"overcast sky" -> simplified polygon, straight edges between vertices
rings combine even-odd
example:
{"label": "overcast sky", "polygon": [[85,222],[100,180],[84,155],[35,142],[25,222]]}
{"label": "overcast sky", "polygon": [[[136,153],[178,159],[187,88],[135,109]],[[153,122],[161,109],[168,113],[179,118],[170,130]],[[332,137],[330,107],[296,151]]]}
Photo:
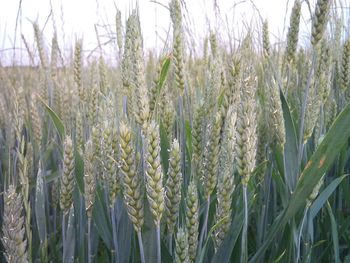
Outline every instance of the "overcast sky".
{"label": "overcast sky", "polygon": [[[26,63],[26,56],[23,43],[21,39],[21,33],[25,37],[32,49],[35,50],[35,44],[33,34],[32,21],[37,21],[43,32],[48,51],[55,26],[57,29],[60,47],[65,50],[66,57],[68,56],[75,40],[79,38],[83,38],[85,57],[97,46],[96,35],[94,27],[96,25],[102,44],[114,37],[116,7],[121,10],[123,26],[131,9],[137,5],[135,0],[57,0],[43,0],[0,0],[0,58],[2,62],[12,60],[12,49],[16,46],[16,62]],[[198,39],[202,39],[210,29],[219,32],[220,37],[223,41],[227,40],[228,35],[239,36],[248,27],[260,30],[261,19],[268,19],[271,33],[271,42],[277,42],[285,36],[286,26],[289,22],[289,16],[294,0],[187,0],[184,12],[185,20],[185,25],[190,31],[186,36],[192,36],[199,48],[200,44]],[[169,12],[167,8],[169,0],[139,0],[140,17],[145,49],[151,48],[162,49],[170,26]],[[303,3],[303,20],[304,30],[301,36],[301,41],[307,39],[309,28],[305,26],[309,19],[309,14],[306,3]],[[104,46],[104,50],[107,54],[116,52],[115,45],[111,44]],[[16,30],[16,19],[18,14],[18,22]],[[20,2],[22,7],[18,13]],[[218,8],[214,9],[215,3]]]}

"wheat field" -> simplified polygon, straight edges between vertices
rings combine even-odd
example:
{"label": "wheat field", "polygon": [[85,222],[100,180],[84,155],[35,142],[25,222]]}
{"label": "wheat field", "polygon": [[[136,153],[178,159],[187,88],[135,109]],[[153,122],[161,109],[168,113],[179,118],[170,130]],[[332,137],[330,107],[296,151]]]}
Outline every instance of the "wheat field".
{"label": "wheat field", "polygon": [[[211,29],[203,40],[203,49],[195,55],[189,53],[188,31],[184,22],[184,1],[171,0],[168,5],[171,27],[166,47],[157,52],[145,52],[139,15],[142,10],[133,9],[124,22],[118,9],[115,18],[115,38],[113,42],[117,51],[114,58],[106,57],[101,44],[98,48],[96,57],[87,59],[82,38],[74,41],[70,59],[64,61],[57,35],[43,37],[41,25],[32,21],[35,46],[31,47],[22,34],[22,40],[31,62],[30,66],[0,66],[0,262],[165,262],[240,262],[244,263],[273,262],[350,262],[350,187],[348,174],[350,169],[350,27],[338,12],[337,1],[319,0],[313,6],[307,1],[295,0],[287,25],[287,36],[277,45],[270,42],[269,20],[262,20],[256,28],[250,28],[231,48]],[[300,44],[301,9],[304,5],[310,7],[311,21],[307,44]],[[107,62],[116,59],[115,66]]]}

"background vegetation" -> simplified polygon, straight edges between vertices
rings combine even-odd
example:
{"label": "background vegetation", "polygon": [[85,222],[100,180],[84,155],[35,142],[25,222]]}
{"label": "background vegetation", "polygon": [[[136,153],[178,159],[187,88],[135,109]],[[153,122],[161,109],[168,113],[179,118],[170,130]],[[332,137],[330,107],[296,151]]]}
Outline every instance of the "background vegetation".
{"label": "background vegetation", "polygon": [[[119,10],[116,15],[115,39],[117,67],[107,65],[100,43],[97,59],[86,59],[82,40],[76,40],[70,61],[64,61],[55,33],[50,44],[45,42],[39,25],[34,22],[33,28],[40,65],[34,65],[35,55],[23,36],[22,39],[33,64],[29,66],[0,67],[0,179],[1,261],[14,262],[282,262],[350,262],[349,216],[350,202],[349,170],[350,104],[350,46],[349,29],[338,13],[335,0],[320,0],[312,7],[308,1],[295,1],[290,18],[287,37],[282,45],[271,45],[267,19],[259,28],[252,28],[230,49],[218,38],[218,32],[211,31],[204,40],[203,55],[195,56],[187,53],[186,29],[183,25],[183,1],[171,0],[168,7],[172,22],[170,40],[157,57],[154,53],[144,54],[139,14],[142,10],[133,10],[124,24]],[[301,49],[298,43],[302,4],[309,6],[312,17],[309,43]]]}

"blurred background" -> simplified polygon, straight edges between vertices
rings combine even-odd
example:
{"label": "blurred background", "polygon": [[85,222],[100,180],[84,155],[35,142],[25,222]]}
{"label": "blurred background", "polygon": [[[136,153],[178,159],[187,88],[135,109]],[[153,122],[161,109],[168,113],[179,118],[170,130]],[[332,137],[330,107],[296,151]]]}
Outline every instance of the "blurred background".
{"label": "blurred background", "polygon": [[[23,37],[35,53],[33,27],[32,23],[36,21],[43,33],[46,45],[51,44],[51,38],[56,30],[63,58],[67,59],[71,57],[72,49],[76,39],[83,38],[84,55],[89,58],[94,56],[98,48],[98,39],[103,47],[103,51],[112,64],[116,62],[115,57],[117,46],[115,42],[115,20],[117,7],[121,12],[123,26],[132,9],[138,7],[140,11],[140,17],[145,51],[150,50],[156,53],[166,48],[171,36],[170,31],[170,19],[168,7],[168,0],[141,0],[137,1],[131,0],[105,0],[101,1],[93,0],[20,0],[11,1],[0,0],[0,60],[3,65],[10,64],[29,64],[29,60],[25,50]],[[222,0],[195,0],[187,1],[183,0],[187,46],[190,53],[195,55],[202,50],[203,40],[210,31],[215,31],[222,42],[231,48],[236,44],[234,39],[240,39],[250,29],[258,31],[263,20],[267,19],[269,23],[272,44],[278,45],[281,39],[285,39],[285,35],[288,27],[290,13],[294,0],[236,0],[232,1]],[[303,7],[299,45],[308,45],[308,38],[310,34],[310,12],[309,8],[313,9],[316,0],[306,1]],[[337,0],[335,6],[344,13],[344,20],[349,22],[349,4],[344,0]]]}

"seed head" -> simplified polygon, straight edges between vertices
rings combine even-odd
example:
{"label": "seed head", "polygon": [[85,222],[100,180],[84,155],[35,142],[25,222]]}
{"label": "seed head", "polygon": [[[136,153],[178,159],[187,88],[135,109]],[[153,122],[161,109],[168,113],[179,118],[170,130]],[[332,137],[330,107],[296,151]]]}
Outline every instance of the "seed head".
{"label": "seed head", "polygon": [[187,193],[186,204],[186,225],[188,236],[189,253],[190,261],[193,262],[195,261],[197,252],[198,240],[199,217],[199,205],[197,188],[194,180],[192,180],[189,185]]}
{"label": "seed head", "polygon": [[151,212],[152,212],[156,226],[159,226],[162,215],[165,207],[164,202],[164,189],[162,183],[163,178],[163,174],[162,169],[160,163],[160,146],[159,127],[153,120],[148,128],[147,135],[146,149],[147,149],[145,158],[146,160],[146,184],[147,196],[149,203]]}
{"label": "seed head", "polygon": [[328,14],[330,9],[331,1],[332,0],[318,0],[316,4],[315,11],[313,18],[312,27],[312,32],[311,45],[316,46],[323,36],[325,29],[326,31],[326,26],[328,19]]}
{"label": "seed head", "polygon": [[74,170],[75,166],[74,157],[74,153],[73,146],[71,138],[67,136],[64,142],[64,147],[63,168],[63,172],[61,176],[60,195],[60,206],[63,211],[66,212],[69,210],[71,206],[73,201],[72,196],[74,188]]}
{"label": "seed head", "polygon": [[181,156],[179,143],[175,138],[170,149],[170,158],[169,163],[168,176],[165,187],[165,196],[166,214],[167,226],[169,233],[173,233],[174,231],[175,224],[177,220],[179,211],[179,207],[181,199],[181,187],[182,183],[181,164]]}
{"label": "seed head", "polygon": [[136,232],[140,232],[144,221],[143,201],[143,197],[141,189],[143,183],[139,175],[136,170],[135,154],[134,147],[132,139],[132,135],[129,125],[128,127],[123,121],[120,125],[120,139],[121,161],[122,163],[121,168],[123,176],[123,188],[124,200],[130,220],[131,220],[136,231]]}
{"label": "seed head", "polygon": [[241,102],[238,109],[236,128],[236,155],[237,169],[239,174],[242,178],[242,184],[247,185],[254,168],[255,168],[257,139],[256,132],[256,125],[254,93],[254,84],[251,78],[249,77],[243,81],[241,97]]}
{"label": "seed head", "polygon": [[175,253],[176,251],[175,258],[175,262],[178,263],[189,263],[189,253],[188,248],[189,250],[188,241],[188,236],[186,230],[187,229],[184,229],[180,228],[177,233],[175,243],[176,241],[176,246]]}
{"label": "seed head", "polygon": [[2,231],[3,235],[1,239],[5,250],[5,257],[8,262],[18,262],[23,263],[28,262],[27,251],[26,249],[27,245],[27,241],[25,237],[24,217],[22,215],[22,198],[21,194],[17,194],[13,185],[10,185],[9,189],[4,192],[4,209]]}
{"label": "seed head", "polygon": [[95,171],[94,162],[93,147],[92,142],[90,139],[86,144],[84,159],[85,164],[84,165],[84,169],[85,173],[84,178],[84,185],[85,209],[87,213],[87,215],[90,219],[92,216],[92,209],[94,204],[95,194],[96,184]]}

